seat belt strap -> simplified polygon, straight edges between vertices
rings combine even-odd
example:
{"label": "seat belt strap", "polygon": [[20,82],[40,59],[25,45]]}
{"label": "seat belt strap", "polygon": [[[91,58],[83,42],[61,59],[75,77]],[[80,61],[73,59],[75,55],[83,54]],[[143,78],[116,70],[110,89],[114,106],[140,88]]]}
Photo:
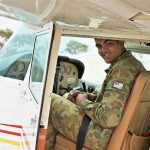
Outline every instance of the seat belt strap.
{"label": "seat belt strap", "polygon": [[91,120],[89,116],[85,115],[82,121],[81,126],[79,130],[78,137],[77,136],[76,150],[82,150],[82,149],[84,142],[88,127]]}

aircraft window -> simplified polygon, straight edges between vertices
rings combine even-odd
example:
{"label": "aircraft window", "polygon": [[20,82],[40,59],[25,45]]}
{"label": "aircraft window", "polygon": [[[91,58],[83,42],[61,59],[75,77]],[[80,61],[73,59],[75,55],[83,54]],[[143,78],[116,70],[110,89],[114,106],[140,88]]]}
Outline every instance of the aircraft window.
{"label": "aircraft window", "polygon": [[[142,62],[145,68],[149,71],[150,71],[150,60],[149,62],[150,58],[150,54],[144,54],[140,53],[132,52],[133,55]],[[150,50],[150,49],[149,48],[149,50]]]}
{"label": "aircraft window", "polygon": [[33,57],[31,70],[30,77],[30,81],[29,86],[33,95],[34,96],[37,103],[38,103],[38,102],[41,98],[41,94],[44,83],[43,76],[44,78],[44,69],[46,65],[48,54],[49,48],[48,50],[49,35],[47,31],[45,34],[38,35],[36,38],[35,44]]}
{"label": "aircraft window", "polygon": [[24,60],[18,60],[13,64],[12,64],[9,70],[6,74],[5,77],[8,77],[21,80],[24,80],[26,74],[30,61],[26,60],[28,61]]}
{"label": "aircraft window", "polygon": [[[23,80],[25,75],[26,75],[26,72],[31,59],[33,47],[34,46],[35,34],[35,30],[30,29],[27,27],[23,25],[10,37],[10,38],[8,41],[1,50],[0,55],[0,75],[3,76],[18,79]],[[23,63],[25,63],[26,68],[24,72],[22,74],[22,70],[21,72],[20,67],[23,67]],[[24,62],[21,63],[21,60],[22,61]]]}
{"label": "aircraft window", "polygon": [[148,71],[150,70],[150,60],[149,62],[150,56],[150,43],[140,42],[125,42],[125,45],[128,50],[130,50],[135,57],[140,60]]}

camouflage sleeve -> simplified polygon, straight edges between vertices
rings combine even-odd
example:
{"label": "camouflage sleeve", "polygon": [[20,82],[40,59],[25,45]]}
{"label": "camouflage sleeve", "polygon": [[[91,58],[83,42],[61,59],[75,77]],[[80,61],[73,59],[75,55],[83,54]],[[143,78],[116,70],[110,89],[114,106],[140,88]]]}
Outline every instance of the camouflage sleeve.
{"label": "camouflage sleeve", "polygon": [[102,99],[101,102],[92,102],[86,99],[81,103],[80,107],[93,121],[94,122],[100,125],[101,127],[106,128],[110,128],[114,127],[118,125],[121,119],[122,114],[124,107],[125,104],[130,92],[134,80],[137,73],[137,72],[132,73],[131,69],[133,69],[130,67],[118,67],[114,69],[111,74]]}

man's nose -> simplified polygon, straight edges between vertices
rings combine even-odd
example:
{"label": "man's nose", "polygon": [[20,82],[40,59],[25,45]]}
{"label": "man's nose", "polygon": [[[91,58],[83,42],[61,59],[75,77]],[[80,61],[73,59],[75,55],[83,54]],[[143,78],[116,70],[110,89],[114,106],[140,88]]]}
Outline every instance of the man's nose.
{"label": "man's nose", "polygon": [[104,44],[101,48],[101,52],[103,52],[107,51],[107,48]]}

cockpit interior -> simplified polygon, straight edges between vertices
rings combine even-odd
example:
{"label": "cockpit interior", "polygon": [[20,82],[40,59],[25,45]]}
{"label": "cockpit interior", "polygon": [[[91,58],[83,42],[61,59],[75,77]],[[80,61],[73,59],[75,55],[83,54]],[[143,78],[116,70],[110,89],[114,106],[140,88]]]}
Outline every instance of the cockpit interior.
{"label": "cockpit interior", "polygon": [[53,92],[59,94],[59,95],[63,95],[67,92],[71,91],[72,90],[84,90],[79,86],[80,84],[79,82],[83,75],[85,67],[83,63],[81,61],[67,57],[68,56],[58,56],[56,71],[55,76],[53,90]]}

